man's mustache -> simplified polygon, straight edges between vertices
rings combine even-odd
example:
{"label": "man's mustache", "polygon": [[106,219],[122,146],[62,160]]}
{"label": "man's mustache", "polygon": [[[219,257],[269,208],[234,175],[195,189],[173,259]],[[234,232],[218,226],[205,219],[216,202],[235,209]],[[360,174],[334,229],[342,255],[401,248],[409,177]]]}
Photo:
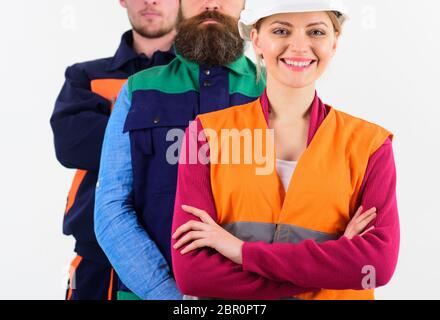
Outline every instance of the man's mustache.
{"label": "man's mustache", "polygon": [[189,19],[190,22],[198,24],[205,22],[207,20],[215,20],[216,22],[224,24],[225,20],[227,20],[227,17],[224,15],[218,12],[214,11],[206,11],[201,14],[195,17]]}

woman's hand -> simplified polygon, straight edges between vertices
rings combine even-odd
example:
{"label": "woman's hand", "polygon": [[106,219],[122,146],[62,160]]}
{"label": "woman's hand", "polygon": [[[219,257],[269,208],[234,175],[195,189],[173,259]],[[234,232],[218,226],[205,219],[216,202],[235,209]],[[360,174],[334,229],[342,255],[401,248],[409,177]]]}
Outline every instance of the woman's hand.
{"label": "woman's hand", "polygon": [[377,209],[374,207],[362,213],[363,207],[361,206],[351,220],[347,226],[343,236],[348,237],[346,238],[351,239],[357,235],[363,235],[368,232],[374,229],[374,226],[368,229],[369,230],[364,230],[370,223],[372,221],[377,217]]}
{"label": "woman's hand", "polygon": [[216,223],[209,214],[202,210],[184,205],[182,208],[185,212],[192,214],[200,219],[201,222],[193,220],[179,227],[173,235],[172,238],[176,240],[179,239],[173,248],[177,250],[187,244],[188,244],[181,252],[181,254],[185,254],[197,249],[208,247],[214,249],[227,258],[238,264],[242,264],[242,247],[244,242],[232,235]]}

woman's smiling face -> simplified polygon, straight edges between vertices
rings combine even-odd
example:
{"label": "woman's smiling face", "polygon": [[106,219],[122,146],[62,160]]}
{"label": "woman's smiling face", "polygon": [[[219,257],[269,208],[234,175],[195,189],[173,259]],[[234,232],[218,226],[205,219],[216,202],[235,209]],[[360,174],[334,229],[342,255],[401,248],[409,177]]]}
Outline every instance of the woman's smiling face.
{"label": "woman's smiling face", "polygon": [[327,67],[336,51],[339,35],[335,30],[332,21],[327,12],[311,12],[309,13],[290,13],[273,15],[264,19],[259,26],[259,30],[253,29],[251,36],[254,49],[257,55],[263,56],[268,74],[268,79],[274,80],[286,86],[297,88],[303,88],[313,84],[323,73]]}

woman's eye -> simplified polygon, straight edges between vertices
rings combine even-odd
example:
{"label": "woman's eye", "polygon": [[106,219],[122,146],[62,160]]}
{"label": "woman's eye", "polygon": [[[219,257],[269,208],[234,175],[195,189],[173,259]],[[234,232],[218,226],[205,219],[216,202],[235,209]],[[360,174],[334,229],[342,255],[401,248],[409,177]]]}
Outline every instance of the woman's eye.
{"label": "woman's eye", "polygon": [[275,29],[273,32],[273,34],[285,36],[286,35],[288,35],[288,31],[285,29]]}
{"label": "woman's eye", "polygon": [[318,37],[326,35],[326,33],[324,31],[320,30],[312,30],[309,34],[312,36]]}

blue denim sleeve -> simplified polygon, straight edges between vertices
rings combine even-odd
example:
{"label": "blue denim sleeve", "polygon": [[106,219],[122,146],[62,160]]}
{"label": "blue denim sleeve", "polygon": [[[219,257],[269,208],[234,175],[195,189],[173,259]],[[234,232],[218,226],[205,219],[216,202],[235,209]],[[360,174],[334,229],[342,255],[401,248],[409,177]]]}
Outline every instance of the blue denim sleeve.
{"label": "blue denim sleeve", "polygon": [[132,173],[130,142],[128,133],[123,133],[124,124],[131,104],[128,94],[128,88],[127,83],[121,91],[106,130],[102,152],[99,177],[96,190],[94,223],[96,236],[100,244],[123,283],[142,299],[149,300],[179,300],[183,297],[178,290],[175,282],[170,273],[170,269],[164,257],[139,222],[133,206],[133,171]]}

